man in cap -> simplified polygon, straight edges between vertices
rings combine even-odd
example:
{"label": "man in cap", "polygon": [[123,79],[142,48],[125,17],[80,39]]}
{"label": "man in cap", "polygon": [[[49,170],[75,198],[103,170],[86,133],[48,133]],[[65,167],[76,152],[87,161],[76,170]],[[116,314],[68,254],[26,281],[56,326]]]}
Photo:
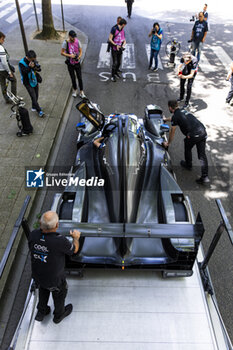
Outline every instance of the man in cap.
{"label": "man in cap", "polygon": [[190,53],[186,52],[188,53],[184,53],[181,59],[180,64],[178,68],[178,76],[180,79],[180,98],[176,101],[180,102],[184,99],[185,89],[185,83],[187,80],[187,93],[185,102],[184,107],[188,107],[189,105],[189,101],[191,96],[192,86],[194,79],[197,73],[198,67],[198,62],[197,58],[193,56]]}
{"label": "man in cap", "polygon": [[76,32],[72,30],[70,31],[69,32],[69,38],[63,42],[61,51],[61,55],[66,57],[65,63],[67,64],[68,71],[70,75],[72,83],[73,91],[72,95],[73,97],[77,97],[77,92],[76,75],[78,80],[80,90],[80,94],[79,94],[81,98],[85,98],[86,97],[83,90],[83,85],[80,60],[81,60],[82,55],[82,48],[81,43],[77,38]]}

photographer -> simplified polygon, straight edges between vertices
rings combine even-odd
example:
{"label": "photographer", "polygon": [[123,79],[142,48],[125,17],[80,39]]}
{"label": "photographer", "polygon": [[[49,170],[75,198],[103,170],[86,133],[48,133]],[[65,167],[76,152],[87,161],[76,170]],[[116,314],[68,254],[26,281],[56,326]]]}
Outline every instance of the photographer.
{"label": "photographer", "polygon": [[80,95],[81,99],[86,97],[83,90],[83,84],[82,77],[80,60],[82,55],[82,49],[80,41],[77,38],[76,32],[72,30],[70,31],[69,32],[69,39],[64,41],[62,45],[61,54],[61,55],[66,57],[65,63],[67,64],[67,67],[71,78],[73,89],[72,97],[77,97],[77,87],[75,73],[76,73],[79,85],[80,91]]}
{"label": "photographer", "polygon": [[120,78],[121,76],[119,75],[120,71],[120,67],[121,63],[123,50],[125,49],[126,41],[125,37],[124,28],[127,23],[125,19],[122,18],[117,25],[113,26],[110,33],[109,38],[109,42],[110,42],[112,46],[111,48],[113,64],[112,65],[112,75],[111,80],[116,83],[116,77]]}
{"label": "photographer", "polygon": [[42,70],[40,66],[36,60],[36,54],[33,50],[29,50],[26,56],[20,60],[19,65],[19,69],[21,77],[22,82],[25,87],[27,90],[31,98],[32,104],[32,111],[37,111],[39,117],[45,117],[44,113],[38,103],[39,91],[39,87],[38,83],[42,83],[42,78],[38,72]]}
{"label": "photographer", "polygon": [[6,103],[11,103],[10,99],[8,98],[7,93],[6,79],[9,79],[11,83],[11,91],[16,97],[16,93],[17,83],[16,78],[14,74],[14,67],[9,64],[9,56],[6,50],[3,46],[4,41],[5,37],[4,33],[0,32],[0,81],[2,93]]}
{"label": "photographer", "polygon": [[151,70],[156,71],[158,70],[158,56],[161,46],[163,34],[163,30],[160,27],[159,23],[155,22],[152,29],[149,34],[148,36],[151,37],[151,44],[150,42],[151,48],[151,52],[150,57],[149,68],[147,69],[151,69],[153,61],[154,58],[155,64],[155,65],[153,69]]}

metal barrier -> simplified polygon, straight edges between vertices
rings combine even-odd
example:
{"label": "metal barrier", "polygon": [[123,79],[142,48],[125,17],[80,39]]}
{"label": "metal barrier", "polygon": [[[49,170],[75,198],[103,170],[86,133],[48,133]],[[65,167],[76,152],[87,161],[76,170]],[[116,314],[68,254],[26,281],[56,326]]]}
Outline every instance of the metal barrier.
{"label": "metal barrier", "polygon": [[18,234],[19,230],[21,226],[23,221],[25,220],[24,217],[26,211],[31,198],[29,195],[27,196],[26,197],[24,203],[20,211],[20,213],[16,221],[10,238],[6,248],[4,254],[0,263],[0,278],[2,277],[4,270],[11,252],[13,245]]}

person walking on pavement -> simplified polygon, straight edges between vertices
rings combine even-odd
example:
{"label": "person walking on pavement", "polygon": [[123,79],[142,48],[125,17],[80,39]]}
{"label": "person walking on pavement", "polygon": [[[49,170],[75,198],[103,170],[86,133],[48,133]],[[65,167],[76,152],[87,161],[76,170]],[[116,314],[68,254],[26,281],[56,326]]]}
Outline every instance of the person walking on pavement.
{"label": "person walking on pavement", "polygon": [[11,91],[16,97],[17,91],[17,81],[13,71],[15,71],[14,67],[9,64],[9,56],[6,50],[3,45],[3,44],[5,40],[5,34],[1,32],[0,33],[0,81],[2,93],[6,103],[12,103],[7,95],[7,90],[6,79],[9,79],[11,83]]}
{"label": "person walking on pavement", "polygon": [[77,89],[76,76],[77,76],[78,81],[80,90],[80,94],[79,95],[82,99],[86,97],[83,90],[83,85],[81,67],[80,61],[82,56],[82,49],[81,42],[77,39],[77,35],[75,31],[71,30],[70,32],[69,30],[69,39],[64,41],[62,45],[61,54],[61,55],[66,57],[65,63],[67,64],[68,72],[69,72],[72,83],[73,91],[72,95],[73,97],[77,97]]}
{"label": "person walking on pavement", "polygon": [[176,100],[169,100],[168,105],[169,111],[173,114],[171,118],[164,118],[164,121],[171,121],[171,128],[168,141],[163,143],[166,148],[170,145],[175,135],[176,126],[179,126],[181,131],[185,136],[184,143],[184,150],[185,160],[181,160],[180,165],[186,169],[191,170],[192,168],[192,148],[196,145],[198,157],[201,163],[201,177],[195,181],[199,184],[204,184],[209,182],[208,173],[208,162],[205,151],[207,135],[206,130],[203,124],[193,115],[185,110],[179,110],[178,104]]}
{"label": "person walking on pavement", "polygon": [[208,25],[206,20],[204,20],[204,13],[202,12],[199,13],[199,18],[195,23],[193,27],[190,42],[191,40],[191,52],[194,57],[197,51],[197,57],[199,63],[200,59],[201,52],[204,42],[205,41],[208,29]]}
{"label": "person walking on pavement", "polygon": [[121,77],[119,73],[121,73],[120,68],[122,57],[123,50],[125,49],[126,42],[124,28],[126,26],[127,22],[126,20],[122,18],[119,22],[119,24],[112,27],[111,31],[109,35],[109,42],[111,43],[112,63],[112,75],[111,80],[116,83],[116,77],[119,78]]}
{"label": "person walking on pavement", "polygon": [[56,232],[59,225],[58,215],[52,211],[47,211],[42,216],[40,222],[40,229],[35,230],[30,233],[28,243],[31,254],[32,276],[36,284],[39,288],[39,301],[37,305],[38,311],[34,319],[38,321],[43,321],[44,317],[49,314],[51,310],[48,304],[49,297],[51,291],[55,308],[53,320],[54,323],[59,323],[72,312],[72,304],[65,305],[65,300],[67,293],[67,285],[64,268],[65,266],[65,255],[71,255],[78,252],[79,246],[79,239],[81,234],[78,230],[70,231],[73,240],[72,244],[68,239]]}
{"label": "person walking on pavement", "polygon": [[131,18],[132,11],[132,7],[134,0],[125,0],[125,1],[127,5],[127,10],[128,14],[127,17],[130,18]]}
{"label": "person walking on pavement", "polygon": [[[163,30],[160,27],[159,23],[155,22],[153,25],[153,27],[150,32],[148,36],[151,37],[151,44],[150,42],[151,49],[149,66],[148,70],[152,68],[152,69],[153,71],[157,71],[158,69],[158,56],[161,46],[163,34]],[[152,67],[153,60],[154,58],[155,64],[154,68],[153,68]]]}
{"label": "person walking on pavement", "polygon": [[207,23],[208,21],[208,17],[207,6],[209,5],[205,4],[204,5],[203,9],[204,19]]}
{"label": "person walking on pavement", "polygon": [[230,67],[230,69],[227,76],[226,80],[229,81],[230,81],[231,85],[230,90],[228,94],[226,99],[226,103],[230,105],[230,103],[233,97],[233,62],[232,60]]}
{"label": "person walking on pavement", "polygon": [[21,77],[21,80],[23,84],[27,90],[30,96],[32,103],[32,111],[37,111],[39,117],[44,117],[45,115],[40,106],[38,102],[39,94],[39,82],[42,82],[42,79],[38,72],[42,70],[41,69],[40,66],[36,60],[37,57],[35,51],[31,50],[29,50],[24,58],[22,58],[19,62],[19,69]]}
{"label": "person walking on pavement", "polygon": [[188,53],[184,53],[181,59],[180,64],[178,68],[178,76],[180,79],[180,98],[176,101],[180,102],[184,99],[185,89],[185,82],[188,81],[187,84],[187,93],[185,102],[184,106],[185,108],[189,106],[189,101],[191,97],[192,85],[198,70],[198,62],[197,58],[193,56],[190,53],[186,52]]}

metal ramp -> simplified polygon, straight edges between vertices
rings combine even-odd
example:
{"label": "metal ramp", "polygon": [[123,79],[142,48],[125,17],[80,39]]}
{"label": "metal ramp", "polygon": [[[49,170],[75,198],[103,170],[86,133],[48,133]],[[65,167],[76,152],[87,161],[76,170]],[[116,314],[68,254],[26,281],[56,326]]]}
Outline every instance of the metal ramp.
{"label": "metal ramp", "polygon": [[[216,345],[215,336],[210,318],[204,292],[196,263],[193,276],[188,278],[175,278],[163,279],[159,273],[143,270],[131,271],[91,269],[85,270],[84,278],[68,277],[69,290],[66,302],[73,304],[73,313],[57,325],[52,322],[53,315],[47,316],[42,323],[34,321],[36,297],[32,296],[20,327],[16,350],[65,350],[69,349],[82,350],[117,350],[123,348],[127,350],[200,350],[225,349]],[[52,298],[50,298],[49,303],[53,310]]]}

